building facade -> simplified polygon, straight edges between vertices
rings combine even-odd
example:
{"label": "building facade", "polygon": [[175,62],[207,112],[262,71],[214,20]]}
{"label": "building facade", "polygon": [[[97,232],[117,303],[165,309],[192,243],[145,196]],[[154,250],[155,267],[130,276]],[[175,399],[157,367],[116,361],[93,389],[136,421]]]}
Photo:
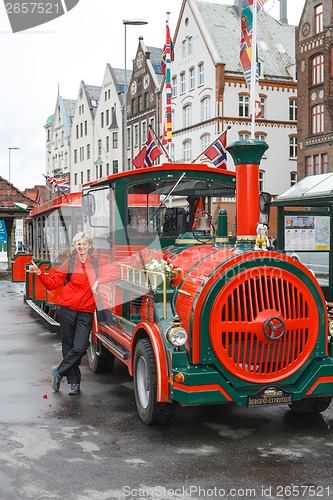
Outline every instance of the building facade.
{"label": "building facade", "polygon": [[[173,143],[171,147],[171,156],[176,161],[209,161],[200,155],[230,124],[231,128],[228,132],[228,143],[238,140],[251,138],[251,121],[249,105],[249,93],[240,63],[239,53],[240,47],[240,19],[242,2],[235,0],[234,5],[215,4],[193,0],[184,0],[181,9],[174,37],[174,60],[171,64],[172,86]],[[262,109],[262,117],[255,122],[255,138],[267,141],[269,148],[260,165],[260,189],[275,194],[283,191],[296,181],[297,161],[297,91],[295,49],[295,28],[288,24],[284,15],[279,22],[262,9],[258,16],[258,30],[257,41],[259,69],[259,93]],[[234,169],[233,161],[228,154],[228,169]],[[286,2],[282,0],[282,6],[286,8]],[[162,101],[166,98],[163,90]],[[286,11],[281,6],[281,14]]]}
{"label": "building facade", "polygon": [[306,176],[332,172],[333,152],[331,148],[333,140],[332,122],[333,116],[333,14],[331,1],[306,0],[305,4],[296,33],[296,50],[298,85],[298,139],[299,143],[298,158],[298,174],[300,179]]}

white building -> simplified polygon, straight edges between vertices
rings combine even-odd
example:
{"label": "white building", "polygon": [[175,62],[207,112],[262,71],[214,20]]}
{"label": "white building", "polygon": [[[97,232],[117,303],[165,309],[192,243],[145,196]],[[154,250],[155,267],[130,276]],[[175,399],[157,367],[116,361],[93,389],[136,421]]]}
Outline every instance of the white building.
{"label": "white building", "polygon": [[[193,0],[184,0],[181,9],[174,37],[174,60],[171,64],[173,95],[172,101],[173,131],[172,158],[176,161],[192,161],[230,125],[227,143],[251,137],[251,123],[249,105],[249,93],[240,63],[240,31],[241,25],[239,8],[242,2],[235,0],[234,5],[225,5]],[[258,58],[260,70],[259,92],[263,113],[262,118],[257,121],[255,128],[255,138],[266,141],[269,147],[260,165],[260,189],[275,194],[282,192],[296,180],[297,160],[297,115],[297,86],[295,72],[295,28],[285,23],[279,22],[262,9],[258,16]],[[228,169],[234,169],[233,159],[228,154]],[[208,162],[207,157],[201,157],[199,161]],[[285,8],[285,0],[280,0]],[[166,100],[164,91],[162,101]]]}
{"label": "white building", "polygon": [[76,104],[76,100],[64,99],[58,94],[56,102],[55,110],[54,114],[49,117],[44,127],[46,131],[46,174],[53,176],[60,176],[64,178],[70,179],[70,144],[71,128]]}

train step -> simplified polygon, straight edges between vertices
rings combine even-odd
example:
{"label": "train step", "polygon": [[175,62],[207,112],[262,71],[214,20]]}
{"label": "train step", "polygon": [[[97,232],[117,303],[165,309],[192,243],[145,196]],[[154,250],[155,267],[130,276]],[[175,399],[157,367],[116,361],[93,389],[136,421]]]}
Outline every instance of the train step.
{"label": "train step", "polygon": [[54,326],[60,326],[60,324],[55,320],[49,316],[36,304],[31,300],[28,299],[27,301],[26,299],[26,303],[36,312],[45,320],[50,324]]}

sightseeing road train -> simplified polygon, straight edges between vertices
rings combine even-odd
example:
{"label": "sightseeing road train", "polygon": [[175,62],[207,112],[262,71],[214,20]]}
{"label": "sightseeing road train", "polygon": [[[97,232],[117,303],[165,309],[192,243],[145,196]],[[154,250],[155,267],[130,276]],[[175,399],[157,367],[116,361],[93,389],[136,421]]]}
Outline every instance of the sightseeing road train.
{"label": "sightseeing road train", "polygon": [[[82,189],[82,221],[84,230],[92,235],[96,253],[103,259],[120,264],[121,276],[116,282],[101,285],[98,290],[97,307],[88,354],[89,365],[94,372],[111,371],[116,358],[126,364],[134,380],[135,400],[140,417],[145,424],[166,423],[172,418],[177,405],[230,404],[249,406],[288,405],[296,413],[321,412],[328,408],[333,395],[333,347],[326,300],[313,272],[295,259],[282,252],[272,251],[258,240],[257,229],[259,222],[267,221],[267,208],[260,198],[258,176],[261,157],[268,146],[263,141],[237,141],[226,148],[235,161],[236,172],[214,168],[206,164],[172,163],[119,173],[87,184]],[[236,242],[229,242],[228,229],[234,221],[227,218],[226,201],[236,198]],[[28,286],[34,289],[37,279],[32,275]],[[41,259],[39,265],[49,265]]]}

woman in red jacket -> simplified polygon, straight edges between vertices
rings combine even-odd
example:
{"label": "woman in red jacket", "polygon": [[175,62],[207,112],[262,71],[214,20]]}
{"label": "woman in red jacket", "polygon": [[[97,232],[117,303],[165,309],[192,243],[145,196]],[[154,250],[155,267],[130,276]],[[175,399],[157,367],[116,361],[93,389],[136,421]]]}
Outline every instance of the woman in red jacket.
{"label": "woman in red jacket", "polygon": [[52,290],[63,286],[58,302],[59,306],[59,318],[61,334],[63,359],[60,365],[52,368],[52,387],[55,392],[59,391],[62,377],[66,376],[70,386],[68,394],[75,395],[80,391],[81,372],[79,366],[82,358],[87,352],[93,320],[93,314],[96,308],[95,294],[99,284],[113,281],[120,277],[119,266],[115,264],[111,265],[98,259],[92,255],[93,249],[93,242],[91,236],[83,232],[79,232],[73,237],[74,252],[59,268],[56,273],[52,275],[44,274],[32,260],[29,269],[29,273],[35,273],[47,289]]}

